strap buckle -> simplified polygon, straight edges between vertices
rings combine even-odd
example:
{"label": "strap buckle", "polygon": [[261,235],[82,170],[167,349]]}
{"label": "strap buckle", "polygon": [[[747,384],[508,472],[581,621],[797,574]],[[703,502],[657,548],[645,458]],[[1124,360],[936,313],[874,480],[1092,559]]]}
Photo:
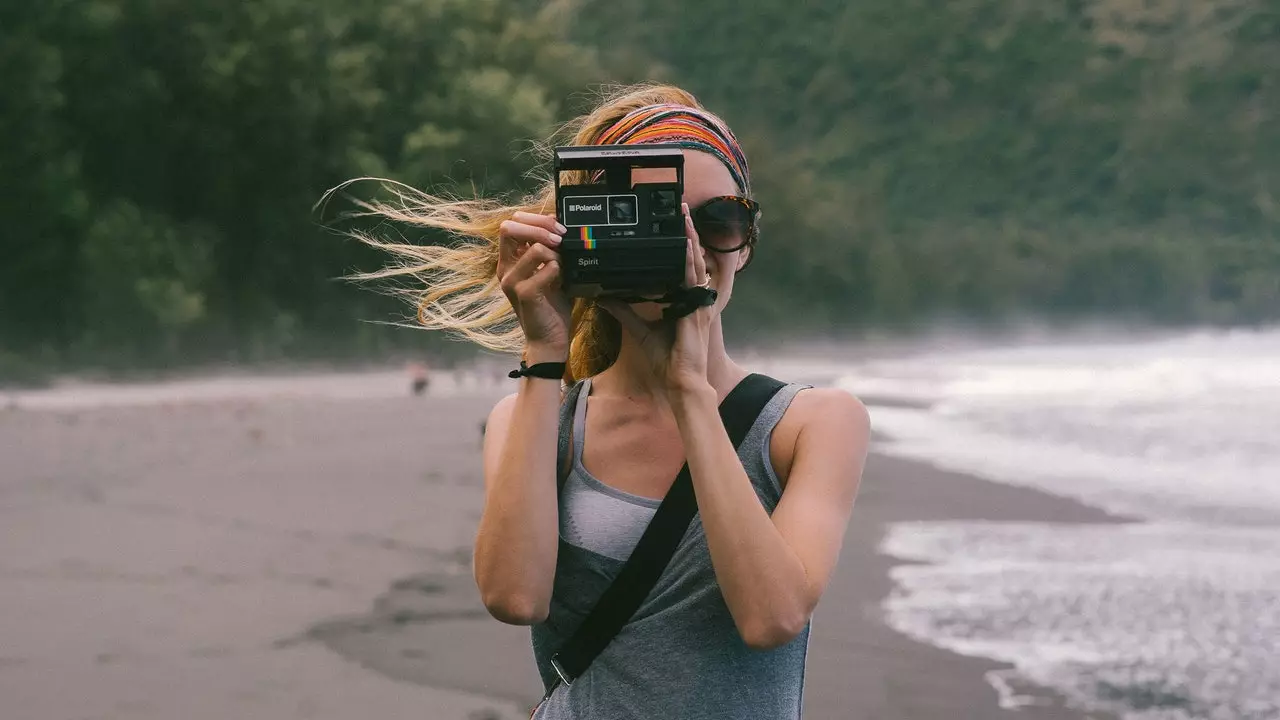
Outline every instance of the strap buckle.
{"label": "strap buckle", "polygon": [[567,686],[572,684],[572,680],[566,670],[561,665],[558,659],[560,653],[556,653],[551,656],[550,662],[553,668],[559,676],[563,683]]}

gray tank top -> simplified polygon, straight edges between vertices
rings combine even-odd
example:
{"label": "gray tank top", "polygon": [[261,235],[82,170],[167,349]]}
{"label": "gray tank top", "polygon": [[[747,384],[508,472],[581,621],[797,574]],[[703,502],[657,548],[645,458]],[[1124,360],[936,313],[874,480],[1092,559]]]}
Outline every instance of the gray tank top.
{"label": "gray tank top", "polygon": [[[658,717],[686,720],[796,720],[800,719],[810,626],[785,646],[766,651],[751,650],[740,638],[715,577],[700,516],[695,516],[663,575],[633,617],[581,676],[570,685],[559,684],[534,713],[534,720],[651,720]],[[547,620],[531,628],[533,650],[544,687],[550,688],[558,678],[549,658],[568,639],[621,568],[656,510],[659,502],[615,489],[588,474],[581,462],[590,379],[570,389],[560,413],[561,458],[569,452],[570,428],[573,440],[569,470],[560,499],[560,541],[554,588]],[[768,454],[770,435],[797,392],[808,385],[788,384],[773,397],[747,435],[738,454],[763,506],[772,513],[782,494]]]}

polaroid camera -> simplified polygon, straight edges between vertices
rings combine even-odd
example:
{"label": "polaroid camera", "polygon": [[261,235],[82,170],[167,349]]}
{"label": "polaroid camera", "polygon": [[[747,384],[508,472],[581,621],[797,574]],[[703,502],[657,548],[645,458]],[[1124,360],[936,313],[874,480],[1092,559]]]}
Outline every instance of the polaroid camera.
{"label": "polaroid camera", "polygon": [[[611,297],[630,303],[671,296],[679,291],[685,279],[687,236],[681,209],[683,193],[683,155],[679,146],[666,144],[626,146],[562,146],[554,149],[555,194],[558,219],[568,230],[560,246],[562,282],[569,297]],[[667,168],[667,173],[650,173],[656,182],[632,182],[633,168]],[[571,185],[565,180],[577,177],[582,181]]]}

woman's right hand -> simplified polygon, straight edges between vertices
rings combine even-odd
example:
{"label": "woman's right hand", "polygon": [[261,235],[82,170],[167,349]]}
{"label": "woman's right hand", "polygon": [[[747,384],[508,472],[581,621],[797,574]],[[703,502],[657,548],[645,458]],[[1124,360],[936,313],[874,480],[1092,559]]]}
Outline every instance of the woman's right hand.
{"label": "woman's right hand", "polygon": [[500,225],[500,248],[497,272],[501,288],[513,307],[525,336],[529,363],[546,362],[562,362],[568,357],[571,302],[562,290],[558,247],[566,230],[553,216],[522,212],[518,212]]}

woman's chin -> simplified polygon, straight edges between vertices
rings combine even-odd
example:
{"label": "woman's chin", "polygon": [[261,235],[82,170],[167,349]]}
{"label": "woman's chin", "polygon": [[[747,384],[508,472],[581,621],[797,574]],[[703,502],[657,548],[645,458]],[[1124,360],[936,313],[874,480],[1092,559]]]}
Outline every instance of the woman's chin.
{"label": "woman's chin", "polygon": [[655,322],[661,319],[665,308],[665,304],[654,302],[641,302],[631,304],[632,308],[637,315],[644,320],[650,322]]}

